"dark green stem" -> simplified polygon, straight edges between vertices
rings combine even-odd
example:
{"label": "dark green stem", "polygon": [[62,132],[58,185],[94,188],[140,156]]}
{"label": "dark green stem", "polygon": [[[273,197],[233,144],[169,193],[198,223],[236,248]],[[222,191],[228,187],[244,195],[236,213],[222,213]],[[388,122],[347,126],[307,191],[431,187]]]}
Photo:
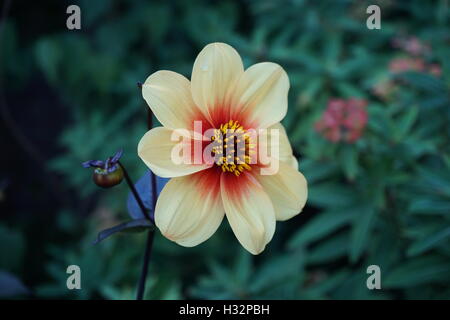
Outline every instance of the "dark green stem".
{"label": "dark green stem", "polygon": [[146,244],[142,268],[139,280],[138,285],[136,300],[143,300],[143,298],[145,290],[145,285],[148,272],[148,268],[151,256],[152,249],[154,236],[154,231],[153,230],[149,231],[148,231]]}
{"label": "dark green stem", "polygon": [[125,179],[128,185],[144,216],[144,217],[153,222],[153,221],[150,216],[147,209],[146,209],[144,204],[136,189],[135,188],[134,184],[129,176],[129,175],[124,165],[119,161],[118,163],[119,165],[122,169],[124,176]]}
{"label": "dark green stem", "polygon": [[[138,284],[137,295],[136,300],[142,300],[144,296],[145,290],[145,285],[148,272],[148,267],[150,262],[153,243],[154,235],[155,231],[152,229],[148,231],[146,245],[144,253],[143,263],[141,273]],[[156,203],[157,199],[156,178],[155,174],[151,171],[152,200],[152,207],[151,209],[154,214],[155,211]],[[150,109],[148,109],[147,117],[147,121],[148,129],[152,129],[152,114]]]}

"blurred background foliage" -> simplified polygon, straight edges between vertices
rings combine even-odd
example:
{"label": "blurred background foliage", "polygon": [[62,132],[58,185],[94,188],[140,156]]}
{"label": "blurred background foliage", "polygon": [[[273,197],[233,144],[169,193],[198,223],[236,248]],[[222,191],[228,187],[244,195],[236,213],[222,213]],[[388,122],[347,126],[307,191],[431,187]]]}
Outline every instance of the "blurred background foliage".
{"label": "blurred background foliage", "polygon": [[[450,80],[449,1],[377,1],[247,0],[200,1],[75,0],[71,1],[13,1],[2,29],[1,47],[2,106],[0,186],[0,296],[7,297],[90,299],[133,299],[145,243],[144,233],[116,235],[94,246],[97,231],[128,219],[125,183],[111,190],[99,190],[91,181],[91,173],[79,164],[88,159],[104,159],[123,147],[123,161],[135,180],[147,170],[136,154],[137,143],[146,130],[146,106],[135,84],[159,69],[169,69],[189,77],[195,56],[209,42],[223,41],[237,48],[247,66],[262,61],[275,61],[285,68],[290,78],[289,110],[284,122],[302,170],[309,183],[309,198],[304,212],[287,222],[278,224],[274,238],[261,256],[251,256],[240,247],[226,222],[209,241],[194,248],[179,247],[157,233],[145,298],[154,299],[198,298],[203,299],[235,298],[306,299],[450,299]],[[367,123],[355,141],[328,137],[316,124],[334,99],[363,101]],[[72,263],[82,267],[82,290],[66,290],[66,267]],[[66,7],[78,3],[82,14],[82,30],[66,30]],[[366,7],[372,3],[381,6],[381,30],[366,29]],[[381,267],[382,290],[368,290],[366,268],[373,263]],[[342,134],[349,128],[333,127]]]}

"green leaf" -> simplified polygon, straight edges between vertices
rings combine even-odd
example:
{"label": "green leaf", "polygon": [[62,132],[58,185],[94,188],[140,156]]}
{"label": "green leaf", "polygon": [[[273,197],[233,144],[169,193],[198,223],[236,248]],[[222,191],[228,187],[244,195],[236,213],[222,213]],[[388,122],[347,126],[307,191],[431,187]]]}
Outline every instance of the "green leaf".
{"label": "green leaf", "polygon": [[[387,288],[406,288],[424,284],[437,283],[442,283],[443,279],[450,279],[450,265],[447,258],[443,258],[438,256],[421,256],[405,262],[387,273],[385,279],[382,278],[382,287]],[[382,273],[386,272],[384,269]]]}
{"label": "green leaf", "polygon": [[328,277],[312,287],[307,289],[306,296],[313,299],[321,298],[323,295],[339,286],[344,281],[350,277],[350,273],[348,270],[338,271],[327,276]]}
{"label": "green leaf", "polygon": [[315,182],[322,179],[326,178],[333,174],[337,172],[338,166],[335,161],[315,161],[311,159],[302,159],[300,167],[307,180],[310,185]]}
{"label": "green leaf", "polygon": [[147,219],[137,219],[126,222],[122,223],[113,227],[106,229],[98,233],[97,238],[92,244],[96,244],[102,241],[112,235],[119,232],[137,232],[141,231],[145,229],[152,228],[154,227],[153,223]]}
{"label": "green leaf", "polygon": [[266,260],[265,264],[259,268],[252,279],[249,289],[252,292],[258,292],[283,282],[290,281],[295,277],[299,277],[302,272],[302,268],[304,261],[304,253],[300,250],[288,255],[281,255],[281,256]]}
{"label": "green leaf", "polygon": [[376,210],[372,206],[366,205],[362,205],[355,211],[359,212],[354,216],[354,219],[351,236],[350,253],[350,260],[355,263],[361,255],[366,246],[368,241],[370,238],[370,234],[373,223]]}
{"label": "green leaf", "polygon": [[450,201],[446,200],[437,199],[433,199],[428,197],[421,197],[412,199],[407,210],[411,213],[416,214],[425,214],[429,215],[436,214],[442,214],[447,215],[450,211]]}
{"label": "green leaf", "polygon": [[234,269],[237,280],[240,284],[244,284],[249,280],[253,270],[252,265],[252,255],[245,250],[241,250],[241,253],[236,260],[235,267],[235,269]]}
{"label": "green leaf", "polygon": [[314,100],[316,96],[320,91],[320,90],[323,86],[323,78],[319,77],[313,79],[307,83],[305,88],[302,91],[300,95],[300,99],[301,103],[306,104],[307,104]]}
{"label": "green leaf", "polygon": [[308,251],[307,262],[310,264],[322,263],[327,261],[334,260],[343,256],[348,252],[349,239],[348,232],[345,232],[339,235],[334,236],[327,240],[317,245],[313,248]]}
{"label": "green leaf", "polygon": [[434,76],[428,74],[416,72],[405,72],[396,76],[400,79],[417,88],[434,94],[439,93],[445,92],[446,88],[445,84],[440,80]]}
{"label": "green leaf", "polygon": [[346,82],[338,82],[336,85],[339,91],[340,95],[341,95],[345,98],[357,97],[358,98],[366,98],[367,96],[365,92],[358,87]]}
{"label": "green leaf", "polygon": [[345,208],[345,209],[325,211],[325,212],[319,214],[293,235],[287,246],[291,249],[298,248],[327,235],[332,232],[348,224],[353,218],[355,214],[352,208]]}
{"label": "green leaf", "polygon": [[[409,247],[407,252],[408,256],[413,256],[418,255],[431,249],[441,244],[444,240],[448,240],[450,236],[450,226],[434,234],[423,239],[421,239],[415,242]],[[448,241],[445,243],[448,245]]]}
{"label": "green leaf", "polygon": [[356,176],[358,172],[358,155],[357,151],[353,146],[347,145],[346,144],[341,151],[340,156],[340,162],[348,179],[353,180]]}
{"label": "green leaf", "polygon": [[450,197],[450,175],[448,171],[440,170],[434,168],[428,167],[419,167],[418,170],[419,175],[423,178],[424,183],[429,185],[429,188],[439,194],[444,194]]}
{"label": "green leaf", "polygon": [[233,278],[233,274],[229,271],[232,271],[228,269],[218,263],[214,261],[210,263],[210,267],[212,275],[214,280],[228,290],[232,292],[240,291],[239,290],[240,288],[238,283],[237,283],[236,279]]}
{"label": "green leaf", "polygon": [[406,138],[410,131],[413,125],[417,119],[419,112],[419,108],[415,106],[411,106],[407,111],[402,114],[402,117],[396,121],[396,124],[394,132],[395,132],[395,139],[396,141],[400,141],[405,138]]}
{"label": "green leaf", "polygon": [[441,107],[445,107],[449,105],[450,103],[449,97],[445,94],[441,94],[443,95],[432,96],[428,96],[418,102],[418,105],[425,109],[433,109]]}
{"label": "green leaf", "polygon": [[39,66],[49,81],[50,82],[55,84],[58,79],[58,68],[60,63],[62,59],[62,55],[61,48],[54,40],[45,38],[39,40],[36,45],[35,52],[37,62]]}
{"label": "green leaf", "polygon": [[319,184],[314,184],[309,187],[308,194],[308,203],[314,205],[324,207],[342,207],[350,205],[354,200],[355,192],[348,187],[344,185],[333,182],[326,182]]}

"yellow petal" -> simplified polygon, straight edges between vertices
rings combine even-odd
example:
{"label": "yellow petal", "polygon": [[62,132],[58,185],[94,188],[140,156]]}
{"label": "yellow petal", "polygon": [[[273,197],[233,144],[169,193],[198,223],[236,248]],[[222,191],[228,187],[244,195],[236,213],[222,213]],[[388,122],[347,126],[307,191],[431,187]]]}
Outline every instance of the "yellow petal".
{"label": "yellow petal", "polygon": [[237,177],[233,177],[227,174],[223,174],[221,178],[221,194],[227,218],[235,235],[243,247],[251,253],[255,255],[261,253],[264,249],[266,245],[272,238],[275,230],[276,220],[273,206],[270,199],[261,186],[249,173],[244,173]]}
{"label": "yellow petal", "polygon": [[[171,179],[163,189],[157,201],[155,213],[155,223],[163,235],[169,239],[183,246],[190,247],[195,246],[206,240],[216,231],[224,217],[224,211],[220,194],[220,179],[216,172],[211,173],[205,172],[200,172],[188,176],[180,177]],[[214,174],[215,179],[210,175]]]}
{"label": "yellow petal", "polygon": [[192,119],[194,115],[198,110],[191,96],[191,86],[189,80],[177,73],[163,70],[154,73],[148,77],[142,87],[142,93],[144,98],[154,114],[163,126],[173,129],[188,128],[192,128]]}
{"label": "yellow petal", "polygon": [[238,112],[248,114],[247,122],[252,124],[254,129],[259,128],[266,128],[282,120],[287,113],[289,84],[289,80],[285,71],[277,64],[267,62],[253,65],[245,71],[237,82],[233,95],[233,99],[231,104],[234,108],[238,108]]}
{"label": "yellow petal", "polygon": [[[176,177],[191,174],[205,169],[211,166],[205,163],[199,164],[192,164],[195,162],[188,153],[185,154],[180,152],[181,155],[186,157],[181,163],[177,163],[172,157],[172,153],[175,147],[183,143],[183,139],[172,141],[172,135],[174,131],[163,127],[156,127],[145,134],[141,139],[138,145],[138,155],[153,172],[159,176],[164,177]],[[193,140],[187,139],[190,144],[189,150],[192,150],[194,144]]]}
{"label": "yellow petal", "polygon": [[236,80],[244,72],[242,60],[236,50],[227,44],[221,43],[211,43],[206,46],[199,54],[196,59],[192,70],[191,85],[192,95],[195,102],[207,118],[211,121],[211,116],[213,109],[219,105],[223,105]]}
{"label": "yellow petal", "polygon": [[254,175],[270,198],[275,209],[276,219],[281,221],[288,220],[302,211],[307,199],[307,182],[302,173],[292,167],[292,164],[285,163],[280,161],[278,173],[274,175]]}

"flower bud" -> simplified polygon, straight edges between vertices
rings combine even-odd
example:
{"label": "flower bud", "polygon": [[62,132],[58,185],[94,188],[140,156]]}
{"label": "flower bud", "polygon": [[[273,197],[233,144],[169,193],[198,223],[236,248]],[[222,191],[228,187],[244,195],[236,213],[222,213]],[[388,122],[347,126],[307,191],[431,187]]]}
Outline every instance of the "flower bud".
{"label": "flower bud", "polygon": [[124,173],[122,168],[119,162],[119,160],[122,155],[122,150],[119,150],[115,155],[106,159],[106,161],[96,160],[91,160],[83,162],[82,165],[85,168],[95,168],[93,175],[93,180],[95,184],[103,188],[109,188],[121,183],[124,177]]}
{"label": "flower bud", "polygon": [[110,188],[121,183],[123,179],[124,175],[122,168],[118,165],[112,170],[106,170],[99,168],[95,169],[93,173],[93,180],[95,184],[103,188]]}

